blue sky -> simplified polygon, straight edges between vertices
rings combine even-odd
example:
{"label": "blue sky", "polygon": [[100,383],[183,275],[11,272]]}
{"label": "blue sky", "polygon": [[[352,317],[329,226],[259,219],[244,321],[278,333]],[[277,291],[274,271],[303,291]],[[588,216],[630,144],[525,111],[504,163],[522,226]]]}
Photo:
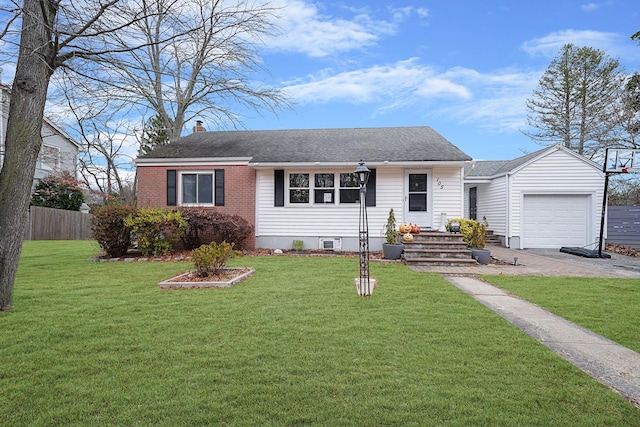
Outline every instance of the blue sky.
{"label": "blue sky", "polygon": [[411,0],[382,1],[362,0],[337,1],[277,0],[285,4],[280,22],[282,36],[265,41],[262,58],[268,73],[256,77],[268,85],[284,88],[292,99],[292,110],[279,111],[278,115],[249,113],[243,122],[247,129],[268,129],[415,126],[430,126],[475,159],[509,159],[543,148],[521,133],[526,124],[525,102],[553,58],[565,43],[602,49],[610,56],[618,59],[628,72],[640,71],[640,47],[629,38],[640,29],[640,2],[633,0],[587,1],[507,0],[439,1]]}

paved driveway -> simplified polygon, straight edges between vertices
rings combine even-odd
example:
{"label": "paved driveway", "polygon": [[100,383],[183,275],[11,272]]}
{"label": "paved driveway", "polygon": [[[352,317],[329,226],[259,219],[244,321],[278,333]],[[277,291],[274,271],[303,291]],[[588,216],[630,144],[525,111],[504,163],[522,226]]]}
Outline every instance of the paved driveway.
{"label": "paved driveway", "polygon": [[636,258],[613,254],[611,258],[585,258],[561,252],[557,249],[528,249],[524,250],[512,249],[499,246],[487,246],[491,251],[491,255],[495,262],[488,265],[479,265],[460,267],[436,266],[418,266],[410,267],[416,271],[433,272],[445,275],[517,275],[550,276],[593,277],[616,278],[640,278],[640,258]]}

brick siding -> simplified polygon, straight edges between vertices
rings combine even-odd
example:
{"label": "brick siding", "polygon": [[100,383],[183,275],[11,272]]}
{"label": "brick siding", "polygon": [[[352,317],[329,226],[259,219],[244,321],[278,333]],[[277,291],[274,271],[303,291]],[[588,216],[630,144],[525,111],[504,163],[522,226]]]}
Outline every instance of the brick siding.
{"label": "brick siding", "polygon": [[[210,207],[219,212],[242,217],[255,227],[256,221],[255,217],[256,195],[256,171],[246,166],[178,166],[137,166],[137,206],[155,208],[174,208],[166,205],[166,170],[175,169],[179,172],[191,170],[198,171],[212,171],[219,169],[225,169],[225,206]],[[247,248],[255,248],[255,236],[251,236],[246,244]]]}

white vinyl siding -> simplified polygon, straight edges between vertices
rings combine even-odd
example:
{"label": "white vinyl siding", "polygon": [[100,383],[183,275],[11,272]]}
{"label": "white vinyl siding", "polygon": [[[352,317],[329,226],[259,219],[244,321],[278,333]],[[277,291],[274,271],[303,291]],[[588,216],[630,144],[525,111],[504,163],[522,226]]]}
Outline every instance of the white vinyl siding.
{"label": "white vinyl siding", "polygon": [[460,167],[432,168],[432,198],[433,210],[432,208],[433,217],[432,228],[436,230],[440,227],[442,213],[446,214],[447,219],[463,216],[463,199],[462,171]]}
{"label": "white vinyl siding", "polygon": [[41,179],[49,175],[63,171],[67,171],[74,177],[76,173],[78,154],[78,148],[68,140],[44,122],[42,129],[43,149],[39,154],[36,169],[34,175],[34,179]]}
{"label": "white vinyl siding", "polygon": [[506,210],[507,198],[507,180],[505,176],[494,179],[491,185],[485,184],[481,184],[477,185],[478,198],[477,209],[477,220],[481,222],[485,216],[489,226],[488,228],[494,232],[494,234],[503,236],[506,235],[507,209]]}
{"label": "white vinyl siding", "polygon": [[[602,173],[583,161],[558,149],[526,166],[510,177],[511,183],[511,218],[515,219],[511,223],[511,236],[523,236],[522,223],[522,209],[524,197],[528,195],[591,195],[588,209],[592,213],[589,218],[589,224],[586,225],[590,243],[594,243],[598,235],[599,223],[596,213],[602,202],[603,189],[603,182]],[[521,241],[520,246],[525,243]]]}
{"label": "white vinyl siding", "polygon": [[[270,169],[257,170],[256,236],[295,236],[358,237],[359,204],[326,204],[274,207],[274,171]],[[405,193],[404,188],[404,172],[403,168],[377,167],[376,172],[376,206],[368,206],[369,238],[384,237],[384,227],[390,208],[394,209],[398,223],[402,222],[403,201]],[[461,215],[463,198],[461,168],[432,168],[433,178],[440,178],[444,188],[432,189],[432,194],[434,229],[439,226],[440,212],[446,212],[450,217]],[[319,169],[308,172],[312,175],[316,173],[335,173],[337,180],[340,172],[353,172],[353,169]],[[285,171],[285,182],[287,179],[289,171]]]}

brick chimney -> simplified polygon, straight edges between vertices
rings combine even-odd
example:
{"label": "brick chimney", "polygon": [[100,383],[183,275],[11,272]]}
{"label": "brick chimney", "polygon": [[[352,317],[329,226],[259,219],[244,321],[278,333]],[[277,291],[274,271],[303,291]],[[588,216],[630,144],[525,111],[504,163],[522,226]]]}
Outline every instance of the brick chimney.
{"label": "brick chimney", "polygon": [[198,120],[197,119],[196,124],[193,128],[193,132],[204,132],[207,130],[203,127],[202,123],[204,123],[200,120]]}

